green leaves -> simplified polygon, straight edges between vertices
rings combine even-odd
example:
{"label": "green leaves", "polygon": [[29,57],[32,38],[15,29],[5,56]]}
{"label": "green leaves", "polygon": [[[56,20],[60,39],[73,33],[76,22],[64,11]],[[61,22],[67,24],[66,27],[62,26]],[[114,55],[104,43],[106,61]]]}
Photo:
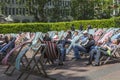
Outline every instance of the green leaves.
{"label": "green leaves", "polygon": [[0,24],[0,33],[11,33],[26,32],[46,32],[56,30],[56,31],[65,30],[69,30],[72,24],[74,24],[76,29],[79,29],[79,26],[82,24],[85,30],[88,24],[89,24],[94,28],[105,28],[116,27],[120,27],[120,17],[116,17],[118,18],[105,19],[99,20],[81,20],[79,21],[65,22],[49,23],[16,23],[8,24],[10,23],[6,24]]}

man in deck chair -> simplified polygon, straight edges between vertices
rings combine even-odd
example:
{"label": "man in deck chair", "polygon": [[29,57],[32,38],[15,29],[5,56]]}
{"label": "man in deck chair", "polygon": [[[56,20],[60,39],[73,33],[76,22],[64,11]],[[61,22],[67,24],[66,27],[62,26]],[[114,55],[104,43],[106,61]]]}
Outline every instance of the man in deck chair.
{"label": "man in deck chair", "polygon": [[95,45],[95,40],[93,39],[93,35],[89,35],[88,38],[88,40],[83,44],[75,45],[73,48],[74,54],[74,58],[72,58],[76,60],[75,61],[80,59],[79,50],[81,52],[88,53],[90,51],[91,47]]}
{"label": "man in deck chair", "polygon": [[[100,61],[100,57],[101,55],[99,50],[97,50],[101,48],[99,47],[106,45],[106,44],[109,45],[111,44],[111,42],[110,38],[104,38],[106,39],[102,42],[104,43],[98,42],[97,42],[95,46],[94,45],[94,49],[93,47],[89,53],[90,55],[89,60],[87,64],[88,65],[92,64],[92,65],[99,66]],[[94,64],[92,62],[94,58],[95,63]],[[103,49],[104,49],[104,48],[103,47]]]}
{"label": "man in deck chair", "polygon": [[[95,60],[95,64],[94,62],[93,66],[99,66],[100,61],[100,57],[103,55],[104,57],[104,55],[109,56],[111,56],[111,54],[115,48],[116,48],[118,44],[118,40],[116,39],[111,42],[113,43],[109,42],[109,39],[108,41],[106,37],[106,40],[104,44],[100,46],[96,49],[92,49],[90,53],[89,65],[90,64],[92,64],[92,60],[94,56]],[[96,54],[95,56],[93,55]]]}

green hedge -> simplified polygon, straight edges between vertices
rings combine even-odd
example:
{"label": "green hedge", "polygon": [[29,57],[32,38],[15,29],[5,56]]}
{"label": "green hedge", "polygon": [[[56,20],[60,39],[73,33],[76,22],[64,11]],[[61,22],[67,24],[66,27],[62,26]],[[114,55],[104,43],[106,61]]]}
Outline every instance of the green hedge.
{"label": "green hedge", "polygon": [[118,18],[105,19],[99,20],[81,20],[79,21],[65,22],[49,23],[14,23],[0,24],[0,33],[16,33],[21,31],[24,32],[40,32],[38,31],[44,32],[56,30],[58,31],[61,30],[66,30],[70,29],[71,25],[74,24],[77,30],[79,27],[81,23],[84,27],[85,30],[87,28],[85,27],[89,24],[93,26],[91,27],[98,28],[105,28],[116,27],[120,27],[120,17],[116,17]]}

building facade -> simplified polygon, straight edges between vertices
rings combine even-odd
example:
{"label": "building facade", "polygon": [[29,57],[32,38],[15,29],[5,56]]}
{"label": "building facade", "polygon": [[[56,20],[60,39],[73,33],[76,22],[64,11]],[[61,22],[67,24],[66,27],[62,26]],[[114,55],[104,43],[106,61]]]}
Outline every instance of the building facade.
{"label": "building facade", "polygon": [[[0,7],[0,14],[5,15],[6,16],[11,15],[14,21],[17,22],[30,22],[34,21],[34,16],[30,14],[27,8],[26,7],[26,0],[0,0],[0,4],[1,2]],[[70,16],[70,0],[57,0],[57,2],[59,5],[59,7],[61,7],[61,14],[60,12],[61,16],[64,16],[69,14]],[[49,0],[48,4],[47,2],[44,9],[45,13],[45,15],[48,17],[46,18],[50,18],[49,14],[51,13],[52,9],[56,3],[56,2],[51,0],[50,2]],[[32,0],[32,4],[35,5],[36,5],[35,2],[35,0]],[[62,10],[63,8],[62,7],[64,7],[64,10]]]}

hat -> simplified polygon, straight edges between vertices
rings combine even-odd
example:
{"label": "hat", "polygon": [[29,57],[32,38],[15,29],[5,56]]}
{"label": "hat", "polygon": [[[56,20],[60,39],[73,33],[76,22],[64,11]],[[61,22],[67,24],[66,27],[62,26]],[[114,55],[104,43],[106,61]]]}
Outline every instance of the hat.
{"label": "hat", "polygon": [[82,33],[84,34],[88,33],[86,30]]}

